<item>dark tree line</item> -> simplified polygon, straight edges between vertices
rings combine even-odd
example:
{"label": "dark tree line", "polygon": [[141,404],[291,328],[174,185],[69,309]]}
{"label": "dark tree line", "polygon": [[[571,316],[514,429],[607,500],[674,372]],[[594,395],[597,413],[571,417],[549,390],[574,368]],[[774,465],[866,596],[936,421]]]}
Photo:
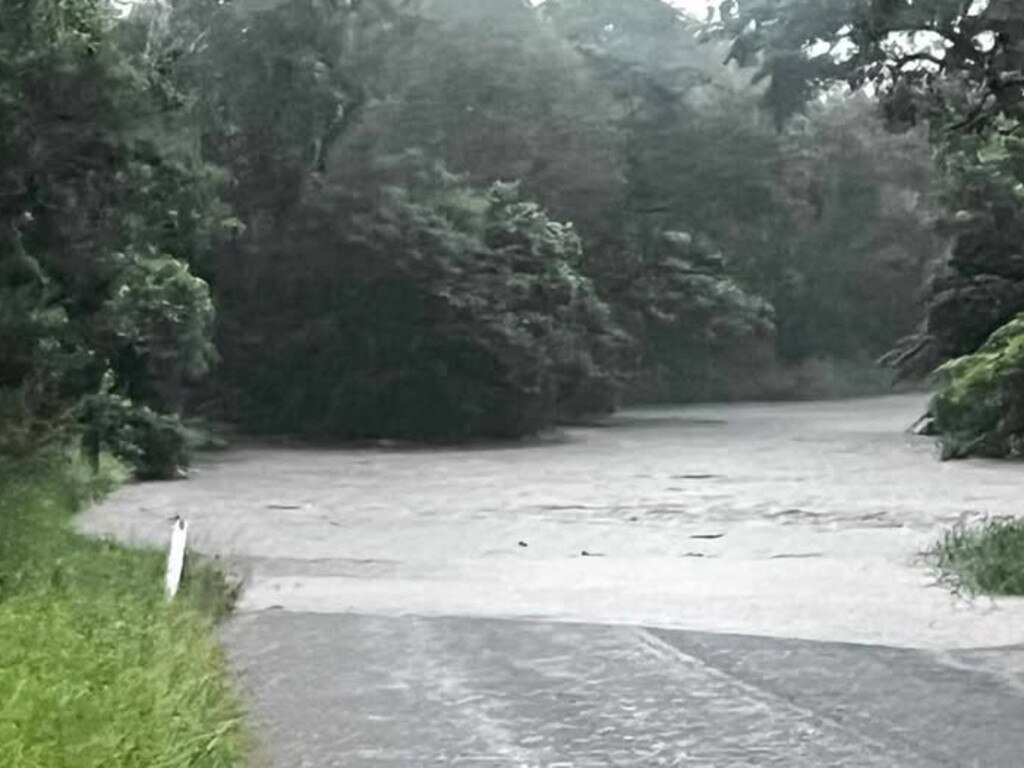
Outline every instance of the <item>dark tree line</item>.
{"label": "dark tree line", "polygon": [[[796,369],[826,358],[864,366],[916,327],[926,275],[938,270],[949,232],[938,227],[941,191],[928,138],[920,129],[889,130],[869,97],[811,96],[822,77],[811,72],[796,96],[780,97],[778,72],[759,85],[727,59],[723,42],[700,43],[708,30],[659,0],[552,0],[537,7],[514,0],[306,0],[144,2],[125,16],[103,0],[21,0],[3,5],[0,27],[0,409],[4,453],[80,438],[91,452],[111,447],[148,474],[167,476],[185,459],[184,413],[234,421],[252,430],[330,439],[401,437],[430,440],[529,434],[560,422],[607,412],[626,400],[801,395]],[[797,43],[749,37],[743,15],[725,15],[716,35],[732,39],[735,58]],[[976,165],[957,166],[945,150],[946,186],[989,201],[993,177],[975,178]],[[1013,136],[996,132],[983,145],[1010,180]],[[757,107],[789,98],[785,122]],[[766,15],[775,5],[750,1],[734,12]],[[969,258],[966,234],[955,234],[954,258]],[[953,216],[950,224],[981,232],[977,221]]]}

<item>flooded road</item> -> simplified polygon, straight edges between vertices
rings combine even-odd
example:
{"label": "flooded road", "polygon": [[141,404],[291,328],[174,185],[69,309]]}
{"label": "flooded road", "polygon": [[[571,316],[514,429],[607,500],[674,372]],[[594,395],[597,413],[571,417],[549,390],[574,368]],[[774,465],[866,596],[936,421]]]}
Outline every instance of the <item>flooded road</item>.
{"label": "flooded road", "polygon": [[331,450],[256,448],[232,451],[200,466],[189,482],[129,486],[82,521],[89,531],[163,545],[169,516],[180,513],[191,522],[195,548],[231,559],[248,576],[242,611],[282,608],[295,611],[545,618],[619,623],[916,647],[953,648],[1009,644],[1024,640],[1024,608],[1015,601],[962,601],[939,586],[920,554],[943,529],[964,515],[1019,513],[1024,466],[994,462],[940,463],[933,442],[905,432],[925,407],[922,395],[823,403],[727,405],[629,411],[616,417],[609,426],[568,430],[561,437],[526,445],[456,449]]}
{"label": "flooded road", "polygon": [[245,686],[270,764],[280,768],[467,766],[512,768],[686,765],[713,768],[1018,767],[1024,744],[1024,601],[962,598],[938,583],[922,553],[948,525],[967,515],[1020,513],[1023,465],[988,462],[939,463],[932,441],[905,433],[925,405],[921,395],[843,402],[632,410],[602,428],[575,429],[529,445],[441,450],[236,449],[201,465],[188,482],[130,485],[80,520],[87,532],[164,546],[175,513],[190,520],[194,548],[223,558],[247,579],[239,612],[224,629],[224,639]]}

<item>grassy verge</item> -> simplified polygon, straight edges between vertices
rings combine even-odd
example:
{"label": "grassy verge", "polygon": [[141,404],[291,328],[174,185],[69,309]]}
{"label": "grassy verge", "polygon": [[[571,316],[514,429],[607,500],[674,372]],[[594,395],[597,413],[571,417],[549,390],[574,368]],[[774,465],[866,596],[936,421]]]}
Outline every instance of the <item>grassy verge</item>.
{"label": "grassy verge", "polygon": [[936,548],[939,567],[946,578],[970,592],[998,595],[1024,595],[1024,521],[1017,520],[997,519],[970,525],[958,525],[946,533]]}
{"label": "grassy verge", "polygon": [[69,525],[73,514],[118,483],[117,468],[109,464],[96,476],[73,462],[62,461],[0,467],[0,768],[233,768],[241,764],[245,747],[238,703],[232,693],[225,660],[212,632],[213,622],[228,605],[226,584],[215,571],[200,567],[190,572],[180,600],[168,605],[162,595],[163,554],[159,552],[134,550],[76,535]]}

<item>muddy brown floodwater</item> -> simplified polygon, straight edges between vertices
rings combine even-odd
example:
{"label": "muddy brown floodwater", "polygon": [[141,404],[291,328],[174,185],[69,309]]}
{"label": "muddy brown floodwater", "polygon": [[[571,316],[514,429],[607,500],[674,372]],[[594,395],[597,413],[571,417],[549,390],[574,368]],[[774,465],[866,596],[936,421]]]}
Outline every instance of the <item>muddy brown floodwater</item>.
{"label": "muddy brown floodwater", "polygon": [[277,609],[291,612],[543,619],[647,626],[933,649],[975,648],[1024,642],[1024,604],[1016,600],[964,600],[938,584],[921,553],[943,528],[965,515],[1019,513],[1024,465],[980,461],[940,463],[932,441],[905,432],[923,409],[925,397],[913,395],[827,403],[729,405],[637,410],[620,414],[607,427],[568,429],[561,438],[524,445],[457,449],[325,449],[242,448],[211,457],[186,482],[128,486],[80,520],[85,531],[164,546],[173,513],[189,519],[195,549],[225,558],[247,578],[241,613]]}

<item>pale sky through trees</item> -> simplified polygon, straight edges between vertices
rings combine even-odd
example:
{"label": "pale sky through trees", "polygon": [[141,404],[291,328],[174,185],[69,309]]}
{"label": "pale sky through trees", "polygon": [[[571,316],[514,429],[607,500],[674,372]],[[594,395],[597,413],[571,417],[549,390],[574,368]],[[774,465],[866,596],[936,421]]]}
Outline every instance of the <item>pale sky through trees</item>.
{"label": "pale sky through trees", "polygon": [[671,3],[698,18],[703,19],[709,4],[709,0],[670,0]]}
{"label": "pale sky through trees", "polygon": [[[683,10],[699,19],[704,19],[709,5],[717,7],[721,0],[667,0],[667,2]],[[534,5],[538,5],[544,0],[529,0]]]}

